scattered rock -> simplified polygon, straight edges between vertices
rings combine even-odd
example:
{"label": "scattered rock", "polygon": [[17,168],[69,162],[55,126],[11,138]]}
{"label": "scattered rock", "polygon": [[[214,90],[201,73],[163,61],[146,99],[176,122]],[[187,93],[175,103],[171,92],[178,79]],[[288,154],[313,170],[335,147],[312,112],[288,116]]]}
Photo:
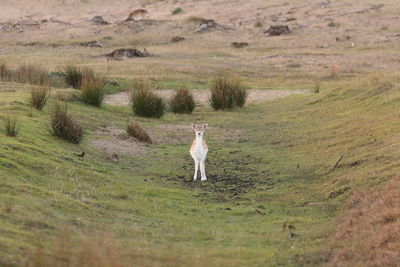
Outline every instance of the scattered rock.
{"label": "scattered rock", "polygon": [[234,30],[234,28],[230,26],[224,25],[218,23],[213,20],[205,20],[201,22],[200,23],[199,28],[192,32],[195,33],[199,33],[207,31],[211,29],[226,30]]}
{"label": "scattered rock", "polygon": [[146,48],[142,53],[140,50],[133,48],[120,48],[122,49],[117,49],[106,55],[107,58],[117,59],[126,58],[139,57],[143,57],[150,56],[151,54],[147,52]]}
{"label": "scattered rock", "polygon": [[241,48],[245,47],[249,45],[247,42],[232,42],[231,45],[231,47],[237,48]]}
{"label": "scattered rock", "polygon": [[97,16],[93,17],[90,21],[91,22],[94,24],[99,25],[106,25],[110,24],[110,23],[106,21],[101,17],[103,16]]}
{"label": "scattered rock", "polygon": [[278,36],[284,34],[289,34],[291,32],[288,26],[286,25],[272,25],[274,26],[270,26],[270,28],[263,33],[272,36]]}
{"label": "scattered rock", "polygon": [[340,36],[336,37],[336,40],[337,42],[349,40],[351,39],[351,36],[347,35],[346,36],[338,37]]}
{"label": "scattered rock", "polygon": [[114,153],[109,155],[109,159],[115,162],[119,161],[119,158],[117,154]]}
{"label": "scattered rock", "polygon": [[327,26],[330,27],[338,27],[339,25],[339,24],[332,21],[330,23],[329,22]]}
{"label": "scattered rock", "polygon": [[4,166],[8,168],[14,168],[15,166],[13,164],[9,163],[5,163]]}
{"label": "scattered rock", "polygon": [[75,46],[94,47],[99,47],[103,48],[104,47],[101,43],[96,40],[92,40],[94,41],[84,42],[78,42],[71,44]]}
{"label": "scattered rock", "polygon": [[180,36],[176,36],[172,38],[171,37],[171,42],[174,43],[175,43],[185,40],[185,38]]}

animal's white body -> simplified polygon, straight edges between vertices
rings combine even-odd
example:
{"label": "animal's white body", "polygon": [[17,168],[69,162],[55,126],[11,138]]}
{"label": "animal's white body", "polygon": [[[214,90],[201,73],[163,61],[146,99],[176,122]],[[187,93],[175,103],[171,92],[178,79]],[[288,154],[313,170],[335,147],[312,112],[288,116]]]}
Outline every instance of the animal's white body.
{"label": "animal's white body", "polygon": [[207,179],[205,171],[205,161],[207,156],[208,148],[208,147],[204,139],[203,140],[204,131],[207,126],[207,124],[201,125],[196,125],[192,124],[192,128],[193,128],[195,132],[196,138],[193,142],[190,151],[190,153],[195,163],[195,171],[193,179],[195,182],[197,179],[197,174],[200,166],[201,180],[202,181],[208,180]]}

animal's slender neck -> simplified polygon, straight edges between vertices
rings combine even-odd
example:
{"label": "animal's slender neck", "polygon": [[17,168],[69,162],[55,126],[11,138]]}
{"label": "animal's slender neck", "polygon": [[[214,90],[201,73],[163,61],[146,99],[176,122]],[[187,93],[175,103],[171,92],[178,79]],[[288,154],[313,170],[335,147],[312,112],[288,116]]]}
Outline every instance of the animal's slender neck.
{"label": "animal's slender neck", "polygon": [[203,137],[202,136],[198,136],[196,133],[196,143],[202,143],[203,139]]}

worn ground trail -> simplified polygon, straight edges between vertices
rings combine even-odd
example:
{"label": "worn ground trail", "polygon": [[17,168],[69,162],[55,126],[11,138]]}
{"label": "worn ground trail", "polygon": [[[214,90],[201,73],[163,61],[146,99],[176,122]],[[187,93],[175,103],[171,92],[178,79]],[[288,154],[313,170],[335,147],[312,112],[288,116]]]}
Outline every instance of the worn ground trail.
{"label": "worn ground trail", "polygon": [[[308,90],[260,90],[252,89],[248,90],[248,94],[247,103],[251,105],[256,105],[268,101],[276,100],[290,95],[297,94],[305,94],[309,92]],[[107,95],[105,98],[104,103],[112,105],[125,106],[129,104],[129,92],[118,92],[118,93]],[[195,100],[199,105],[203,106],[208,104],[209,95],[209,91],[205,90],[192,90],[193,95]],[[173,94],[174,90],[168,89],[164,89],[162,90],[157,90],[157,93],[167,99]]]}

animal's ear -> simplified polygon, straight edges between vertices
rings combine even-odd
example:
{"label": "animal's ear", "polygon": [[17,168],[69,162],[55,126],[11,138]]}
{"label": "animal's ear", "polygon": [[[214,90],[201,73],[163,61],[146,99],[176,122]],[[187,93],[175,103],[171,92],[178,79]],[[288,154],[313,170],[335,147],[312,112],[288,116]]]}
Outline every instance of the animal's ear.
{"label": "animal's ear", "polygon": [[203,126],[205,130],[208,126],[208,123],[207,123],[203,125]]}
{"label": "animal's ear", "polygon": [[194,130],[195,128],[195,124],[191,123],[191,126]]}

